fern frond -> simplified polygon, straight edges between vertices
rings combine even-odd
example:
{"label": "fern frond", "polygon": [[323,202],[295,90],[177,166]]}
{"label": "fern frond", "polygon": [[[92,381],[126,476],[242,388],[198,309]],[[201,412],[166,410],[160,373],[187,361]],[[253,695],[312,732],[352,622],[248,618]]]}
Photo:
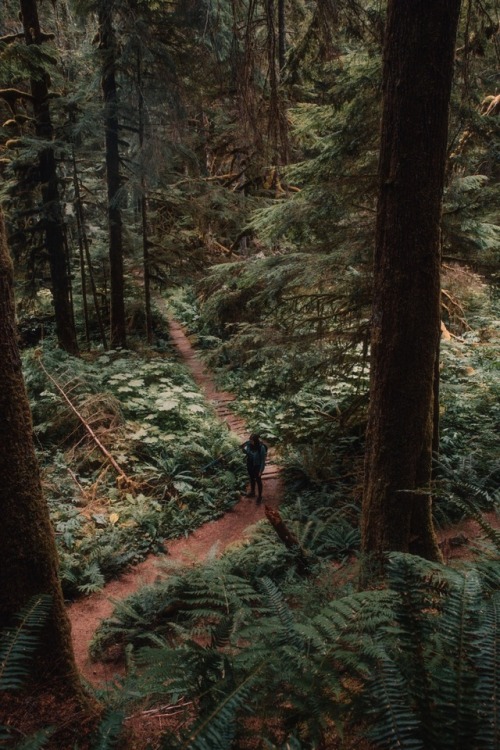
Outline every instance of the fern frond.
{"label": "fern frond", "polygon": [[[436,706],[434,712],[436,736],[442,737],[442,748],[468,747],[472,746],[478,726],[476,695],[476,670],[474,666],[479,615],[484,603],[480,579],[475,570],[471,570],[462,575],[457,574],[445,600],[436,635],[432,645],[436,651],[432,665],[432,677],[434,685]],[[453,712],[448,711],[450,705],[454,706]]]}
{"label": "fern frond", "polygon": [[92,745],[92,750],[112,750],[112,748],[116,748],[123,729],[124,713],[118,710],[107,710],[97,730],[97,735],[95,740]]}
{"label": "fern frond", "polygon": [[[466,517],[473,518],[478,524],[485,534],[493,543],[497,551],[500,552],[500,531],[492,526],[487,520],[481,512],[469,498],[452,496],[450,499],[453,504],[460,508]],[[479,488],[474,485],[465,485],[466,489],[476,496],[480,496],[487,501],[489,505],[493,504],[492,500],[488,492],[481,488]]]}
{"label": "fern frond", "polygon": [[395,664],[386,657],[380,663],[370,688],[370,696],[373,707],[370,712],[373,718],[373,723],[368,735],[369,739],[378,747],[390,750],[424,750],[424,745],[420,736],[420,723],[412,708],[405,681]]}
{"label": "fern frond", "polygon": [[54,728],[45,728],[26,738],[16,745],[15,750],[40,750],[45,747],[50,738],[54,732]]}
{"label": "fern frond", "polygon": [[493,750],[500,747],[500,594],[496,593],[481,612],[481,625],[479,629],[477,645],[477,664],[478,678],[476,689],[477,711],[479,715],[479,723],[477,735],[478,746],[483,750]]}
{"label": "fern frond", "polygon": [[179,746],[179,750],[228,750],[232,747],[235,733],[235,723],[237,711],[248,701],[263,664],[242,682],[229,692],[206,717],[202,717],[189,731],[189,734]]}
{"label": "fern frond", "polygon": [[31,599],[16,618],[18,622],[17,627],[5,631],[1,634],[0,647],[0,690],[17,690],[21,688],[24,681],[29,674],[31,659],[39,643],[39,634],[47,619],[52,605],[52,599],[50,595],[41,595]]}
{"label": "fern frond", "polygon": [[271,579],[265,577],[261,579],[261,586],[267,598],[271,610],[278,619],[281,625],[281,631],[279,641],[290,645],[299,651],[303,649],[304,642],[297,627],[291,610],[285,601],[283,594]]}

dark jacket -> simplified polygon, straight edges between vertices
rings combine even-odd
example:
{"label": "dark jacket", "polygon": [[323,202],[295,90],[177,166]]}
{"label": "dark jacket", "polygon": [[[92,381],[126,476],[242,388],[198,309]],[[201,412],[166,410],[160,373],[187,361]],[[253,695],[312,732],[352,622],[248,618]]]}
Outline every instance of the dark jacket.
{"label": "dark jacket", "polygon": [[246,455],[247,459],[247,467],[249,471],[253,469],[255,471],[260,474],[264,471],[267,453],[267,446],[261,442],[256,450],[250,441],[246,441],[243,445],[242,448]]}

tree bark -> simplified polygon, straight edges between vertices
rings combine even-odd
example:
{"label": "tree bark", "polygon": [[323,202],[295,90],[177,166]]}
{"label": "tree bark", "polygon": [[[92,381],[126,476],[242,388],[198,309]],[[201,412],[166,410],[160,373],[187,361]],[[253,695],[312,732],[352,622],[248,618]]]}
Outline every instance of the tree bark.
{"label": "tree bark", "polygon": [[414,553],[433,560],[441,558],[432,523],[431,476],[435,378],[440,331],[440,223],[447,140],[449,103],[453,73],[454,49],[461,0],[389,0],[384,53],[383,81],[384,89],[380,159],[371,344],[371,377],[362,522],[362,550],[366,554],[396,550]]}
{"label": "tree bark", "polygon": [[2,558],[0,569],[0,628],[12,624],[14,616],[36,595],[49,594],[52,601],[51,613],[42,633],[34,661],[29,685],[30,695],[45,694],[64,695],[64,700],[73,701],[79,711],[88,705],[81,686],[73,655],[69,621],[66,615],[58,574],[58,562],[54,538],[47,507],[43,497],[41,482],[33,444],[31,414],[22,374],[15,322],[12,263],[7,249],[2,213],[0,213],[0,489],[0,547]]}
{"label": "tree bark", "polygon": [[121,210],[119,204],[119,192],[121,184],[120,171],[118,105],[116,78],[116,45],[112,17],[112,4],[105,0],[101,0],[99,12],[99,26],[100,42],[99,47],[103,55],[102,86],[105,108],[105,143],[107,178],[109,236],[110,284],[111,310],[111,347],[126,347],[126,333],[124,293],[123,242]]}
{"label": "tree bark", "polygon": [[[55,314],[56,329],[59,345],[71,354],[78,355],[78,347],[73,315],[63,227],[63,223],[57,175],[57,167],[53,148],[43,148],[39,155],[40,182],[44,216],[45,234],[45,244],[48,252]],[[46,141],[53,141],[53,130],[49,105],[48,75],[40,75],[31,79],[31,89],[37,136]],[[36,0],[20,0],[20,7],[25,38],[27,46],[42,44],[43,38],[41,31]]]}
{"label": "tree bark", "polygon": [[285,0],[278,0],[278,55],[280,72],[282,71],[286,63],[286,23]]}
{"label": "tree bark", "polygon": [[143,252],[144,299],[145,307],[146,333],[148,345],[153,343],[153,321],[151,305],[151,285],[150,262],[148,230],[148,215],[147,182],[146,178],[144,144],[145,136],[145,113],[142,74],[142,57],[139,51],[137,63],[137,77],[139,96],[138,106],[139,128],[139,139],[141,166],[141,195],[140,199],[141,217],[141,228]]}
{"label": "tree bark", "polygon": [[[84,251],[83,267],[87,263],[89,277],[94,305],[95,312],[98,324],[101,340],[104,350],[107,350],[107,340],[101,313],[89,245],[85,224],[85,219],[80,188],[80,181],[78,173],[74,147],[72,150],[73,174],[73,181],[75,193],[75,209],[80,247]],[[84,270],[83,268],[82,279],[82,293],[86,299],[84,288]],[[88,343],[90,349],[90,337],[87,336]]]}

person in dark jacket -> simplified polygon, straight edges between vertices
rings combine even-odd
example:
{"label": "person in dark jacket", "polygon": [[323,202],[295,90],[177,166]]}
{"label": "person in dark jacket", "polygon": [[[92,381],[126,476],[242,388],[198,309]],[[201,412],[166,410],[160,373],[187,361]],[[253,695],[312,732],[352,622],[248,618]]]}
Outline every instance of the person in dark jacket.
{"label": "person in dark jacket", "polygon": [[250,481],[250,491],[246,493],[246,497],[255,497],[255,491],[256,485],[258,490],[257,501],[258,504],[262,502],[262,476],[265,466],[267,451],[267,447],[260,439],[259,435],[255,434],[251,434],[249,438],[241,447],[246,455],[247,469]]}

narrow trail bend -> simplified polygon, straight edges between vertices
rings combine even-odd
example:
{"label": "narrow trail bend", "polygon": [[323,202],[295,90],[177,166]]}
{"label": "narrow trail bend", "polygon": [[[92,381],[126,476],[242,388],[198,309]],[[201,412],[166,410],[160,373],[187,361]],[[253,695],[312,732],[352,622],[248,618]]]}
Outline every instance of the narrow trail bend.
{"label": "narrow trail bend", "polygon": [[[143,585],[151,583],[168,574],[160,562],[167,560],[173,567],[194,564],[204,561],[211,554],[220,555],[229,545],[245,537],[245,532],[264,516],[264,507],[256,505],[255,501],[242,497],[234,507],[220,519],[205,524],[193,532],[189,537],[170,540],[166,544],[166,556],[149,555],[145,560],[122,574],[119,578],[108,583],[101,591],[72,603],[68,608],[72,629],[73,646],[78,667],[83,677],[90,682],[98,685],[111,679],[117,671],[117,666],[91,662],[88,655],[88,649],[93,635],[102,620],[111,616],[116,601],[124,599]],[[244,421],[231,412],[227,405],[235,398],[232,393],[218,391],[210,374],[195,351],[181,326],[169,317],[169,334],[180,358],[190,370],[196,383],[204,393],[208,402],[219,418],[238,439],[242,440],[248,436],[248,428]],[[264,503],[271,507],[278,507],[283,494],[282,481],[278,467],[273,463],[273,454],[271,449],[264,474]]]}

